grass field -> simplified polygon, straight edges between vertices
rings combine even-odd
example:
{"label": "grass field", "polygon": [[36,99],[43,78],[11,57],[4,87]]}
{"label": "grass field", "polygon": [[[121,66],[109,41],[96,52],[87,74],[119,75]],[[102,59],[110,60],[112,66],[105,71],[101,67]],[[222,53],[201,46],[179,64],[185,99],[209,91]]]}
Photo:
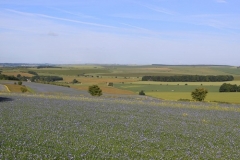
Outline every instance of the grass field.
{"label": "grass field", "polygon": [[[239,92],[235,93],[225,93],[213,92],[209,92],[206,97],[205,101],[216,102],[222,102],[233,103],[240,104],[240,94]],[[192,99],[191,94],[190,92],[146,92],[146,95],[150,96],[167,100],[172,100],[187,99],[191,100]]]}
{"label": "grass field", "polygon": [[145,84],[115,84],[114,86],[118,88],[123,89],[130,90],[134,92],[138,92],[142,90],[146,92],[157,92],[155,91],[162,92],[190,92],[194,90],[195,88],[202,87],[206,88],[210,92],[218,92],[219,90],[219,86],[212,86],[190,85],[169,85],[165,84],[163,85],[149,84],[151,85]]}
{"label": "grass field", "polygon": [[96,98],[56,96],[5,94],[0,94],[0,125],[1,159],[47,159],[51,160],[56,159],[238,159],[240,154],[240,133],[239,135],[240,122],[239,118],[240,112],[239,106],[222,104],[220,105],[204,103],[155,101],[146,99],[145,97],[139,98],[117,99],[119,98]]}

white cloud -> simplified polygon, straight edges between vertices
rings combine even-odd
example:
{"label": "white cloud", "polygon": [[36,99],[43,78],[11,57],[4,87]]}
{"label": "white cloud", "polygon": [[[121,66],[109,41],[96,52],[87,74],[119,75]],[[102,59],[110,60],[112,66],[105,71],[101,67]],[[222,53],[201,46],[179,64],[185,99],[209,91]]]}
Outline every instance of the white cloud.
{"label": "white cloud", "polygon": [[216,2],[221,3],[226,3],[226,0],[216,0]]}

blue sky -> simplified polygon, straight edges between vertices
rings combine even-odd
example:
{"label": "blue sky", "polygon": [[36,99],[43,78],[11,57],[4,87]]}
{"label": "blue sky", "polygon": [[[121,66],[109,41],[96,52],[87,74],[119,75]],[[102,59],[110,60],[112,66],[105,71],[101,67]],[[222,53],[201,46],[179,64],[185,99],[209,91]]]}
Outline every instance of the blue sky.
{"label": "blue sky", "polygon": [[92,0],[85,1],[77,0],[60,0],[56,1],[48,0],[0,0],[0,63],[12,63],[16,62],[27,63],[62,63],[66,64],[77,63],[96,63],[129,64],[207,64],[240,65],[240,0],[150,0],[146,1],[140,0],[100,0],[102,1]]}

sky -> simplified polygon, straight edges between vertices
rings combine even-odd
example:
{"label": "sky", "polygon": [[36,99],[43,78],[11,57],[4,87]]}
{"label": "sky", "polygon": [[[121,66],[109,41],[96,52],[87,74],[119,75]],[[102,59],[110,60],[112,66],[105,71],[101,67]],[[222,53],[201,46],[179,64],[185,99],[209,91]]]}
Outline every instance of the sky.
{"label": "sky", "polygon": [[187,64],[204,64],[227,65],[240,66],[240,0],[131,0],[60,0],[56,1],[50,0],[0,0],[0,63],[42,63],[65,64],[83,64],[87,63],[110,64],[172,64],[176,65]]}

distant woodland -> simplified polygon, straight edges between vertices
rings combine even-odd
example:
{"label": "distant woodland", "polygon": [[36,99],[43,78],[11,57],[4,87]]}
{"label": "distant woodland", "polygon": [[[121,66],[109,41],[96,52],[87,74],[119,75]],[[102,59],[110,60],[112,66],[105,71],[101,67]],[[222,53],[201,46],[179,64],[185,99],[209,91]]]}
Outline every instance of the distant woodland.
{"label": "distant woodland", "polygon": [[233,81],[234,79],[235,78],[231,75],[216,75],[218,76],[208,75],[204,76],[200,75],[183,75],[181,76],[144,76],[142,77],[142,81],[153,81],[170,82],[218,82],[229,81]]}

